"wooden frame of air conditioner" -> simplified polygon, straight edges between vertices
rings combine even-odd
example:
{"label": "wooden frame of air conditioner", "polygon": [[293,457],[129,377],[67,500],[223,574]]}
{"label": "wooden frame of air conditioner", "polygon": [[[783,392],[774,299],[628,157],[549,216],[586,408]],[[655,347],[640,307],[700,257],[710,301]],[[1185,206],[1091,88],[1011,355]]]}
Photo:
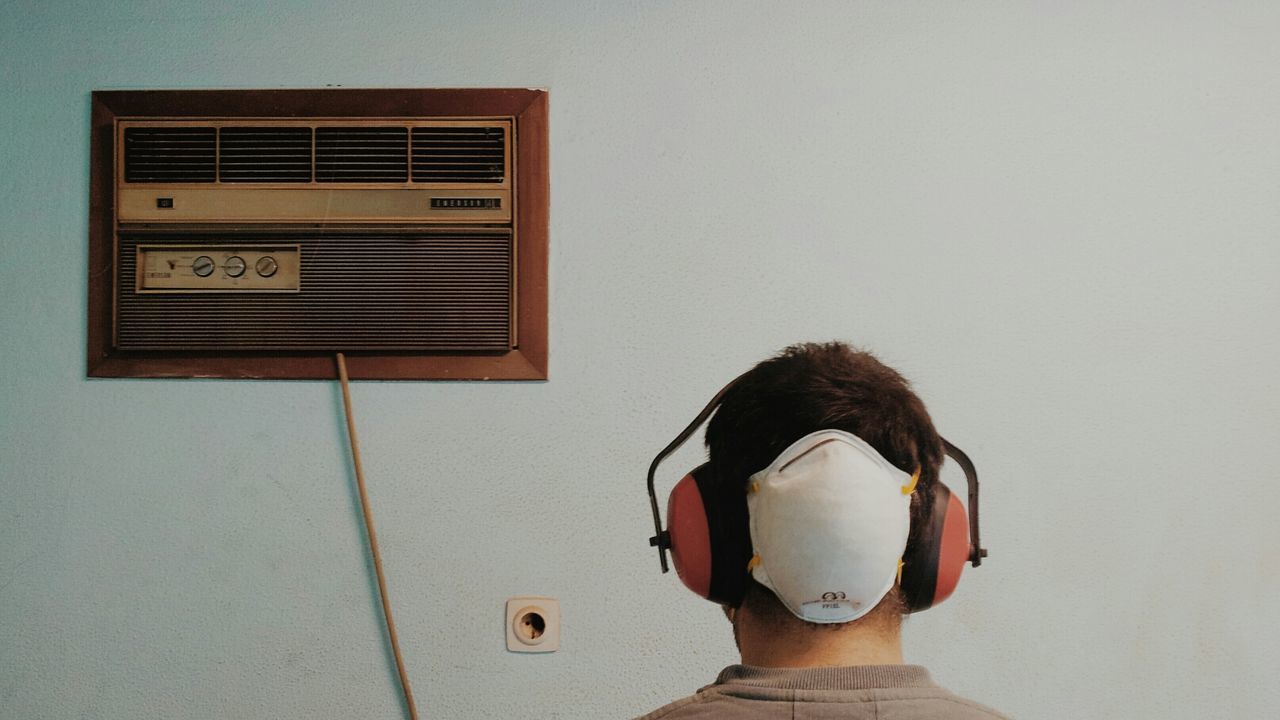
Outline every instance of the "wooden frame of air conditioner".
{"label": "wooden frame of air conditioner", "polygon": [[517,346],[502,354],[457,354],[418,352],[347,352],[348,373],[354,379],[546,380],[548,365],[548,200],[547,91],[529,89],[324,89],[308,90],[105,91],[92,93],[91,178],[90,182],[87,374],[92,377],[182,377],[283,379],[326,379],[336,377],[334,354],[328,352],[294,351],[193,352],[121,350],[112,346],[112,305],[115,230],[114,165],[116,120],[131,117],[274,117],[443,117],[506,116],[514,118],[516,131],[515,179],[519,194],[514,223],[519,235],[515,268]]}

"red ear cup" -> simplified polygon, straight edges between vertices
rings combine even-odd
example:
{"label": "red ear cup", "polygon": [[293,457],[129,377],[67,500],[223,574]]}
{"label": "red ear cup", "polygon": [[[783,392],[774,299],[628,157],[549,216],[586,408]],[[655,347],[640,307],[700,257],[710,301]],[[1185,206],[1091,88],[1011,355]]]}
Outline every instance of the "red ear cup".
{"label": "red ear cup", "polygon": [[698,595],[714,602],[734,607],[741,605],[748,579],[747,564],[752,556],[745,491],[740,488],[725,487],[719,482],[716,468],[708,462],[688,473],[676,486],[669,497],[667,518],[671,555],[678,574],[685,585]]}
{"label": "red ear cup", "polygon": [[693,473],[688,473],[674,488],[669,497],[667,511],[668,530],[670,537],[672,561],[679,577],[690,590],[706,599],[710,594],[712,571],[712,548],[709,534],[708,517],[701,493]]}
{"label": "red ear cup", "polygon": [[934,483],[933,511],[905,553],[901,587],[908,613],[927,609],[944,600],[954,591],[966,562],[970,555],[968,518],[962,503],[943,483]]}
{"label": "red ear cup", "polygon": [[936,605],[949,597],[959,582],[963,569],[970,556],[969,522],[964,506],[956,495],[948,492],[950,496],[946,509],[942,532],[937,569],[937,577],[934,595],[931,605]]}

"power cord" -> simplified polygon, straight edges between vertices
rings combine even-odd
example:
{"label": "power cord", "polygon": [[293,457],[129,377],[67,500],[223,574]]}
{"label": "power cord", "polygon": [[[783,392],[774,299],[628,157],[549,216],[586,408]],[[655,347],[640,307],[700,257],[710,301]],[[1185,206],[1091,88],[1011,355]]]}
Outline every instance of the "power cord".
{"label": "power cord", "polygon": [[383,568],[365,483],[359,450],[359,445],[352,408],[345,358],[343,353],[337,353],[336,357],[344,404],[346,422],[362,510],[370,548],[374,563],[381,602],[388,633],[405,699],[410,719],[418,720],[416,706],[398,642],[397,633],[388,596]]}

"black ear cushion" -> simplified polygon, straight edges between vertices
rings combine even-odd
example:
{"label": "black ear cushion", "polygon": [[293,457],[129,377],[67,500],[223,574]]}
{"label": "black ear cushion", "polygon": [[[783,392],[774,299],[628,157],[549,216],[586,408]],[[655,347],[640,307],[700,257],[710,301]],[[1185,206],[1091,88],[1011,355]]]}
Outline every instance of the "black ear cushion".
{"label": "black ear cushion", "polygon": [[938,482],[933,485],[933,507],[931,515],[925,521],[914,541],[909,545],[903,558],[904,563],[900,585],[904,603],[908,612],[916,612],[932,607],[937,585],[939,560],[947,509],[950,505],[951,493],[944,483]]}
{"label": "black ear cushion", "polygon": [[736,608],[741,605],[749,575],[747,567],[752,555],[745,487],[728,487],[720,479],[714,465],[707,463],[691,472],[700,491],[707,516],[708,532],[711,549],[711,579],[708,599],[721,604]]}

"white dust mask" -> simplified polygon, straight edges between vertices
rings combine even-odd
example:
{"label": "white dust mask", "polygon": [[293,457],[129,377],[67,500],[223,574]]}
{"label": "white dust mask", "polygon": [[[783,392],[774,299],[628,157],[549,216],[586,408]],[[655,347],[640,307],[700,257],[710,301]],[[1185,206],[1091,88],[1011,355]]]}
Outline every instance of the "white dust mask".
{"label": "white dust mask", "polygon": [[794,615],[813,623],[845,623],[868,614],[893,587],[908,537],[910,495],[916,479],[893,466],[861,438],[840,430],[821,430],[797,440],[765,469],[749,477],[747,502],[754,553],[750,569],[755,580],[772,590]]}

